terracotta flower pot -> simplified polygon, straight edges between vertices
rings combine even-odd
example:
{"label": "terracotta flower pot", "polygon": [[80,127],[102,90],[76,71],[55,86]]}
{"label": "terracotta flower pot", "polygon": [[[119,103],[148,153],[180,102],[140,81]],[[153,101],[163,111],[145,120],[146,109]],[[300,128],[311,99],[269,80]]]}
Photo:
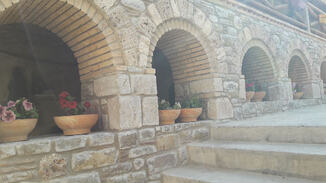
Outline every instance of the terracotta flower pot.
{"label": "terracotta flower pot", "polygon": [[98,114],[85,114],[83,115],[78,115],[64,116],[60,116],[54,117],[54,120],[58,127],[63,130],[65,136],[66,135],[73,135],[86,134],[91,132],[91,128],[95,125],[98,119]]}
{"label": "terracotta flower pot", "polygon": [[246,101],[249,102],[250,102],[253,97],[254,97],[255,93],[254,91],[247,91],[246,94]]}
{"label": "terracotta flower pot", "polygon": [[7,142],[22,141],[27,140],[28,136],[32,131],[35,127],[38,119],[18,119],[11,122],[6,122],[0,121],[0,142]]}
{"label": "terracotta flower pot", "polygon": [[293,99],[301,99],[303,97],[304,93],[305,92],[296,92],[293,97],[295,98]]}
{"label": "terracotta flower pot", "polygon": [[255,92],[254,96],[253,96],[252,100],[256,102],[261,102],[266,95],[266,92],[264,91],[260,91],[262,92]]}
{"label": "terracotta flower pot", "polygon": [[160,110],[159,113],[159,117],[160,125],[167,125],[174,124],[176,119],[179,117],[180,113],[181,110]]}
{"label": "terracotta flower pot", "polygon": [[198,118],[202,112],[202,108],[183,108],[185,109],[181,109],[181,112],[179,118],[180,116],[180,121],[183,122],[192,122],[197,121]]}

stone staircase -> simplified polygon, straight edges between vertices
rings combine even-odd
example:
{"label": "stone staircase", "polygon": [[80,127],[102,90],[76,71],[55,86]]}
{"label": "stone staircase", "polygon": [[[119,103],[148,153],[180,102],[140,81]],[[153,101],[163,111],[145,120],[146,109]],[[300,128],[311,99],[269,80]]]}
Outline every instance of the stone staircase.
{"label": "stone staircase", "polygon": [[326,182],[326,123],[317,123],[307,124],[300,122],[290,122],[283,123],[276,123],[271,122],[267,123],[262,122],[250,123],[233,122],[224,124],[214,125],[211,129],[211,140],[199,143],[193,143],[188,145],[188,152],[190,160],[189,165],[179,168],[168,170],[163,173],[163,183],[317,183]]}

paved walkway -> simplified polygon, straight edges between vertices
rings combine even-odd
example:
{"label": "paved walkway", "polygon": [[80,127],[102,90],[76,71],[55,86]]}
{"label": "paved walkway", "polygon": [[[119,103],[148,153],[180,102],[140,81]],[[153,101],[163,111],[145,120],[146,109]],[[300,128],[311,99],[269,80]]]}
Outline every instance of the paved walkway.
{"label": "paved walkway", "polygon": [[240,121],[236,121],[222,124],[217,124],[217,126],[326,126],[326,105],[319,105],[317,106],[307,107],[299,109],[287,111],[286,112],[276,113],[266,115],[254,118],[252,118]]}

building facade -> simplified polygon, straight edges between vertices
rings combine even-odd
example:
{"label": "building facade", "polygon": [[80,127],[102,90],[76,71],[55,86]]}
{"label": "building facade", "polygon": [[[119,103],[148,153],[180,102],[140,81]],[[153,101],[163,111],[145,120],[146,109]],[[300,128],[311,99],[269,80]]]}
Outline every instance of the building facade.
{"label": "building facade", "polygon": [[[187,151],[185,146],[188,142],[210,138],[209,125],[214,122],[247,118],[273,112],[282,111],[308,105],[321,104],[324,98],[324,90],[326,51],[326,38],[311,31],[306,30],[238,1],[230,0],[0,0],[0,24],[4,31],[3,42],[10,37],[19,39],[22,34],[18,25],[29,26],[30,35],[25,38],[39,44],[29,45],[17,42],[4,45],[4,49],[11,45],[16,54],[4,52],[2,58],[15,61],[15,65],[9,68],[34,66],[27,72],[27,83],[37,80],[38,76],[33,76],[35,66],[39,69],[39,75],[46,78],[43,82],[57,93],[71,86],[68,90],[83,100],[88,100],[96,105],[100,116],[100,121],[96,128],[102,132],[83,136],[39,138],[26,142],[0,144],[0,182],[39,182],[44,179],[53,182],[160,182],[160,171],[187,163]],[[159,127],[158,104],[158,97],[168,99],[172,96],[175,101],[191,97],[198,97],[204,100],[204,111],[201,118],[208,121]],[[254,82],[262,87],[267,94],[263,102],[246,102],[246,83]],[[301,86],[304,93],[304,100],[293,100],[293,83]],[[4,94],[0,100],[8,99],[11,90],[6,85],[1,90]],[[9,71],[2,81],[9,85],[13,79],[9,76],[14,70],[3,69]],[[43,31],[51,35],[47,42],[38,35]],[[31,96],[44,92],[33,91],[27,85],[26,90]],[[24,64],[26,60],[34,60],[39,57],[38,63]],[[51,132],[46,124],[38,131],[45,132]],[[32,48],[31,52],[23,53],[26,47]],[[52,84],[64,80],[66,84]],[[164,78],[164,71],[171,75]],[[56,70],[49,65],[56,64]],[[169,63],[164,66],[160,61]]]}

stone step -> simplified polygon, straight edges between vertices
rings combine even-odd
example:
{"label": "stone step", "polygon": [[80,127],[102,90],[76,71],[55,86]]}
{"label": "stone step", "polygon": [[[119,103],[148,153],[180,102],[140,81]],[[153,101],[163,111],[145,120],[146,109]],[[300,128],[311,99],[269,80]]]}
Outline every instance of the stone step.
{"label": "stone step", "polygon": [[321,183],[323,182],[309,180],[305,179],[301,179],[286,177],[272,175],[260,174],[256,173],[239,171],[229,170],[214,169],[205,167],[197,166],[189,166],[173,169],[163,172],[162,176],[163,180],[163,183]]}
{"label": "stone step", "polygon": [[276,123],[273,125],[269,124],[271,123],[263,124],[232,123],[216,125],[211,128],[211,135],[212,139],[223,141],[261,141],[270,142],[293,143],[320,144],[326,144],[326,121],[324,125],[311,125],[298,123],[288,124],[290,123],[280,124]]}
{"label": "stone step", "polygon": [[192,143],[187,147],[191,163],[206,165],[214,167],[230,169],[236,169],[283,176],[291,176],[310,179],[313,180],[321,180],[326,181],[326,144],[305,144],[283,143],[232,142],[227,142],[205,141],[207,142],[196,143]]}

